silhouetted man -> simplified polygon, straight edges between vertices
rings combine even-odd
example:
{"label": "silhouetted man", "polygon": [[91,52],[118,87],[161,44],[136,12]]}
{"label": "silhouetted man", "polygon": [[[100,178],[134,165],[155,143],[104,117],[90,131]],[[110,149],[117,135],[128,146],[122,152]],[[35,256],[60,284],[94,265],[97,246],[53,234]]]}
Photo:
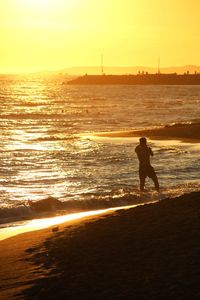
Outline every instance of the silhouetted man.
{"label": "silhouetted man", "polygon": [[154,156],[153,155],[152,149],[148,146],[147,145],[147,141],[145,137],[143,137],[139,139],[140,143],[135,149],[135,153],[136,151],[139,162],[139,170],[140,186],[140,190],[143,191],[144,191],[145,181],[146,177],[148,177],[152,179],[155,185],[155,188],[158,192],[159,190],[159,185],[158,181],[157,176],[153,167],[151,166],[150,161],[150,156]]}

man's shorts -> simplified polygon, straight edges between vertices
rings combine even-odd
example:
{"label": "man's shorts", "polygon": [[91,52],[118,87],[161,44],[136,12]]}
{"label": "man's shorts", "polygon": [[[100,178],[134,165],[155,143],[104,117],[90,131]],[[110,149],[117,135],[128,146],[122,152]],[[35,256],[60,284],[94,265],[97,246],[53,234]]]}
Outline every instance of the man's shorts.
{"label": "man's shorts", "polygon": [[147,177],[151,178],[152,179],[156,178],[156,174],[154,168],[150,165],[148,166],[143,166],[141,167],[140,165],[139,172],[139,176],[141,180],[146,178]]}

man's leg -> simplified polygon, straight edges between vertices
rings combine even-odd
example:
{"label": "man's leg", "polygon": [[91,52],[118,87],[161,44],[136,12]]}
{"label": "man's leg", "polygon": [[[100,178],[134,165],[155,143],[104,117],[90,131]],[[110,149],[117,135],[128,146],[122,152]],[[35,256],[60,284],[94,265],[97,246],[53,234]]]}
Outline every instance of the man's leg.
{"label": "man's leg", "polygon": [[141,179],[140,177],[140,190],[143,191],[144,191],[145,181],[145,179],[143,178]]}
{"label": "man's leg", "polygon": [[140,190],[143,191],[144,191],[145,181],[146,175],[145,177],[144,170],[140,169],[139,169],[139,173],[140,183]]}
{"label": "man's leg", "polygon": [[150,173],[149,176],[153,181],[155,186],[155,190],[159,191],[159,184],[157,176],[153,167],[150,168],[152,168]]}
{"label": "man's leg", "polygon": [[155,175],[152,179],[154,183],[155,187],[155,190],[159,191],[159,184],[158,179],[156,173],[155,174]]}

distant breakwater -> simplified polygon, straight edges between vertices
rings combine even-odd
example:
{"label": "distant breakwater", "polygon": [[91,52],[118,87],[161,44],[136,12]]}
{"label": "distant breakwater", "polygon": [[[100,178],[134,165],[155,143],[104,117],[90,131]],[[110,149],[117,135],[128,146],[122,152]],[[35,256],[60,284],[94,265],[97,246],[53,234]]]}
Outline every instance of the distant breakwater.
{"label": "distant breakwater", "polygon": [[177,73],[171,74],[150,74],[146,73],[148,74],[126,75],[86,75],[82,76],[67,82],[67,84],[82,85],[138,85],[200,85],[200,74],[175,74]]}

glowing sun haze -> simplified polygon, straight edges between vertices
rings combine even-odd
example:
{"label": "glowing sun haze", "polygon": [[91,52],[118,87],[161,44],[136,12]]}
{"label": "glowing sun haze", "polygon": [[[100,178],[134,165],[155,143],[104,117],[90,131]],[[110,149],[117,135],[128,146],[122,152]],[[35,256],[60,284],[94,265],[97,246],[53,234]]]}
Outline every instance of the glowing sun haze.
{"label": "glowing sun haze", "polygon": [[194,0],[103,0],[99,1],[89,0],[0,0],[0,36],[1,40],[0,53],[1,60],[0,73],[21,72],[29,72],[43,70],[57,70],[73,66],[94,66],[99,65],[101,52],[104,54],[104,61],[106,65],[115,66],[133,66],[137,65],[156,66],[158,56],[162,57],[162,66],[200,64],[200,49],[199,22],[200,0]]}

